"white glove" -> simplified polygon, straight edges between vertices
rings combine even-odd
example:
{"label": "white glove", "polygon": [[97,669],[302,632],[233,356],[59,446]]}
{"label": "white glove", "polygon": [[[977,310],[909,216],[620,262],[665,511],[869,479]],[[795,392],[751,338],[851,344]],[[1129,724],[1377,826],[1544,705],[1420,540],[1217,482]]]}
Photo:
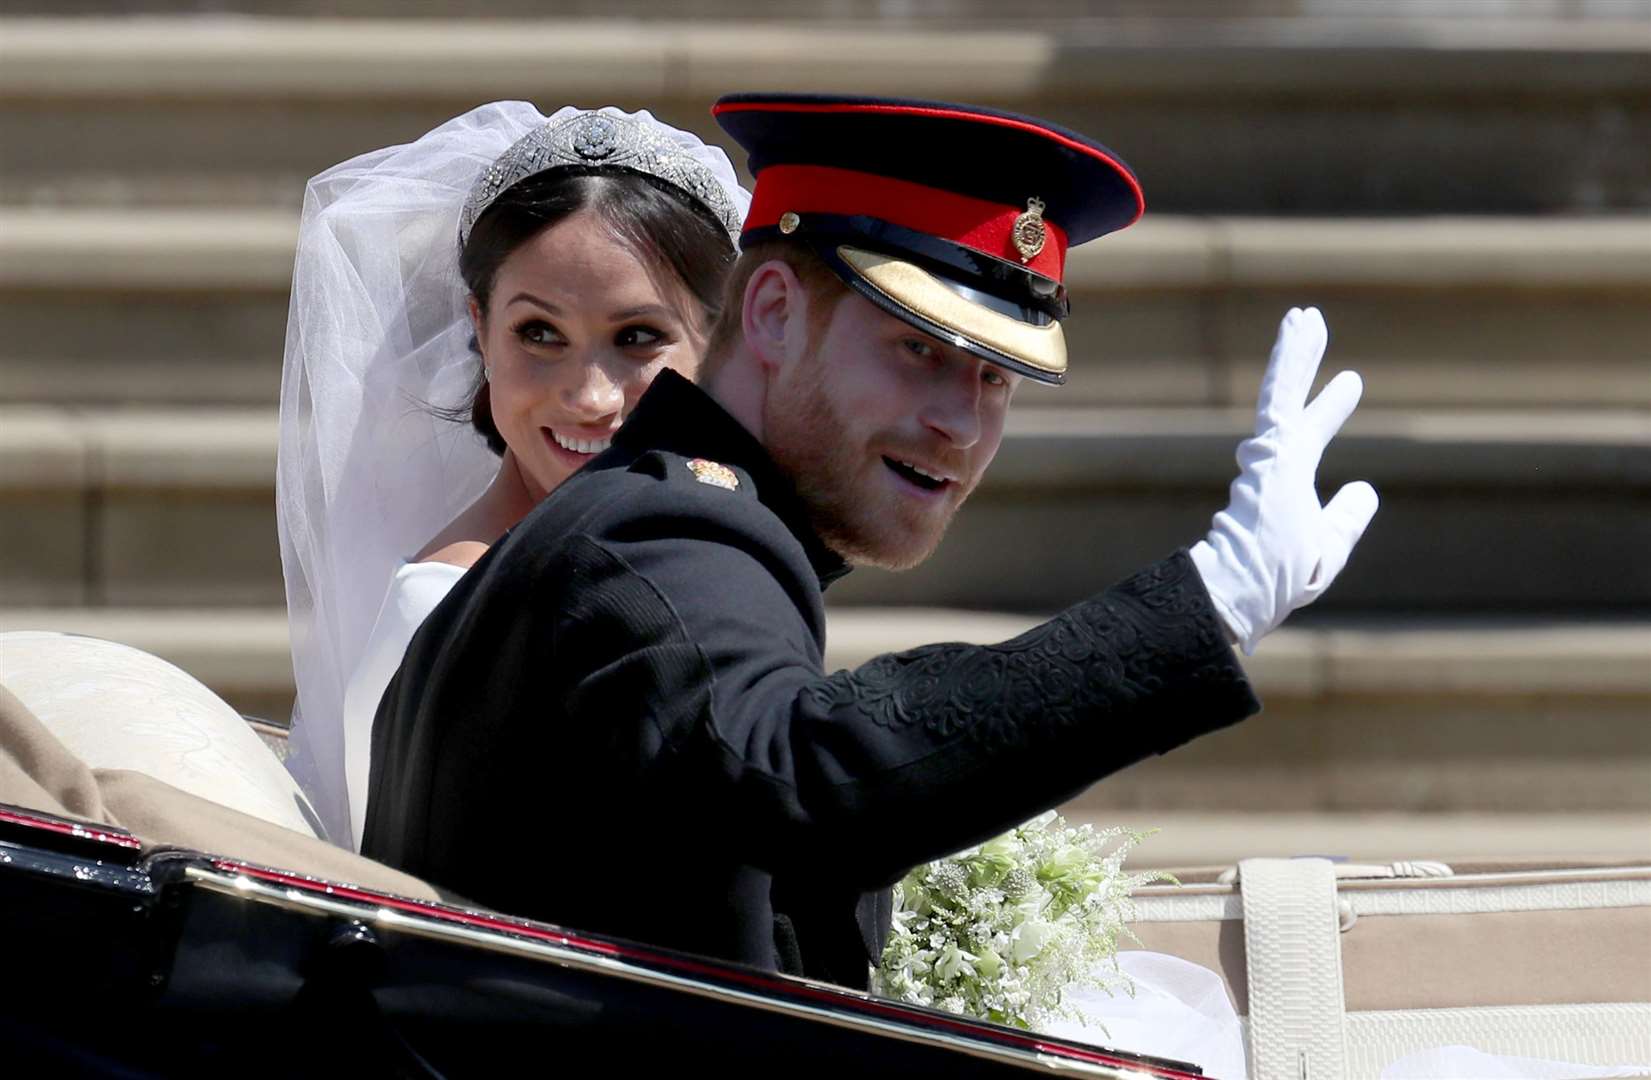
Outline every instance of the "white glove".
{"label": "white glove", "polygon": [[1241,443],[1236,454],[1241,473],[1230,487],[1230,506],[1215,516],[1209,536],[1189,551],[1219,614],[1246,655],[1292,611],[1313,601],[1339,574],[1378,507],[1378,498],[1372,486],[1360,480],[1346,485],[1322,508],[1315,489],[1315,476],[1323,451],[1357,406],[1363,383],[1355,371],[1340,372],[1309,405],[1307,399],[1327,343],[1327,328],[1318,309],[1291,309],[1283,320],[1259,394],[1255,436]]}

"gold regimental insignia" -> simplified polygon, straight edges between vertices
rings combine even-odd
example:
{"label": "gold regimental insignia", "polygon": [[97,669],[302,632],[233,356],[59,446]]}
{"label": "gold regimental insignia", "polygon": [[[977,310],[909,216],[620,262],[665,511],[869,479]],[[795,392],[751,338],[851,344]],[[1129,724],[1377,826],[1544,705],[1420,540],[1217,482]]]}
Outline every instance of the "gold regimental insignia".
{"label": "gold regimental insignia", "polygon": [[782,214],[777,225],[781,233],[787,235],[794,233],[800,224],[800,219],[798,214],[789,211]]}
{"label": "gold regimental insignia", "polygon": [[739,481],[735,472],[727,466],[720,463],[701,458],[687,460],[687,466],[699,482],[732,491],[738,490]]}
{"label": "gold regimental insignia", "polygon": [[1028,200],[1028,209],[1016,217],[1012,225],[1011,238],[1014,246],[1020,255],[1023,264],[1028,262],[1043,250],[1047,240],[1047,227],[1042,215],[1046,204],[1039,198],[1033,197]]}

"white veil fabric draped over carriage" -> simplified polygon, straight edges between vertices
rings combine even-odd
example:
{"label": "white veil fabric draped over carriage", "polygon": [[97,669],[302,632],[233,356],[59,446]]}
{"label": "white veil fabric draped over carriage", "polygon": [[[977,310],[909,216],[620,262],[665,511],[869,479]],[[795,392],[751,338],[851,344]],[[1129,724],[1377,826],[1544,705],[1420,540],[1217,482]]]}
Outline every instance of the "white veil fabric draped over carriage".
{"label": "white veil fabric draped over carriage", "polygon": [[[307,187],[301,219],[283,363],[277,479],[277,511],[297,695],[288,766],[309,794],[332,842],[353,848],[344,767],[342,708],[346,686],[362,654],[393,570],[482,493],[499,464],[475,431],[433,411],[467,403],[476,372],[464,287],[458,267],[461,210],[478,179],[521,137],[585,111],[566,107],[548,118],[527,102],[509,101],[486,104],[441,125],[414,142],[366,153],[318,174]],[[612,108],[599,110],[644,122],[712,172],[743,214],[749,202],[725,153],[642,112],[628,114]]]}

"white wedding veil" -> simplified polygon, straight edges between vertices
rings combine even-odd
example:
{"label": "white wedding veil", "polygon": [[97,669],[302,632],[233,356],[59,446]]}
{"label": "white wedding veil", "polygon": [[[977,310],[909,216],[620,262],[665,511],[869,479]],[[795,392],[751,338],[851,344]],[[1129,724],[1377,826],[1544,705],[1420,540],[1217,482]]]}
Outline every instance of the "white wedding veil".
{"label": "white wedding veil", "polygon": [[[346,685],[358,662],[394,570],[482,493],[499,463],[470,425],[444,419],[431,408],[467,405],[476,366],[458,263],[460,212],[479,177],[519,139],[545,124],[571,118],[583,110],[564,108],[548,119],[527,102],[496,102],[469,111],[405,145],[370,152],[328,169],[309,181],[301,218],[283,363],[277,479],[277,512],[297,694],[288,766],[310,796],[333,842],[351,846],[341,716]],[[644,122],[709,169],[742,217],[750,202],[724,152],[643,113],[625,114],[611,108],[600,110]]]}

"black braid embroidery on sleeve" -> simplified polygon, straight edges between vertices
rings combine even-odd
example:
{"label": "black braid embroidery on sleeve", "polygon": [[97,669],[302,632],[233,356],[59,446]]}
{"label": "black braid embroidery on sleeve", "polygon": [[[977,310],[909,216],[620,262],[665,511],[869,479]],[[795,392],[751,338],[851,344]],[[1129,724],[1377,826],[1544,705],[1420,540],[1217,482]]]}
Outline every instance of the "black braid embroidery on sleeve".
{"label": "black braid embroidery on sleeve", "polygon": [[1242,676],[1191,560],[1183,553],[1158,563],[1012,640],[993,646],[933,645],[878,657],[853,671],[838,671],[811,690],[821,713],[849,705],[879,726],[898,731],[920,724],[941,740],[964,734],[995,748],[1017,745],[1037,730],[1129,714],[1142,700],[1163,693],[1171,681],[1177,697],[1196,703],[1207,687],[1229,687]]}

